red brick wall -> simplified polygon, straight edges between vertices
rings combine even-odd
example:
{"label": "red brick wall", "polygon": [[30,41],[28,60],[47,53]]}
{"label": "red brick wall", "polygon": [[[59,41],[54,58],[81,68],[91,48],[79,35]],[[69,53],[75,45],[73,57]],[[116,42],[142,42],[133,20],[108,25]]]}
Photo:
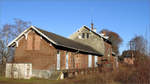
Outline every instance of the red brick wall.
{"label": "red brick wall", "polygon": [[128,64],[134,64],[134,59],[132,58],[124,58],[124,62]]}
{"label": "red brick wall", "polygon": [[[50,67],[50,65],[55,65],[56,67],[55,63],[56,65],[56,49],[52,46],[48,45],[50,44],[48,43],[43,39],[39,39],[40,38],[37,34],[32,31],[32,33],[31,31],[28,35],[28,39],[26,40],[24,36],[19,42],[19,44],[15,51],[14,63],[15,62],[28,63],[32,63],[33,67],[33,69],[49,69]],[[35,37],[37,37],[38,38],[38,41],[34,41],[37,40]]]}
{"label": "red brick wall", "polygon": [[87,68],[88,68],[88,55],[78,54],[78,56],[76,56],[76,59],[78,59],[76,62],[77,67],[76,65],[76,67],[80,69]]}
{"label": "red brick wall", "polygon": [[[14,62],[21,63],[32,63],[33,67],[33,69],[50,69],[50,67],[54,66],[55,69],[57,65],[57,51],[59,51],[49,43],[42,38],[37,34],[35,32],[31,31],[28,35],[28,37],[26,40],[24,36],[19,42],[18,48],[17,46],[16,48],[14,58]],[[76,69],[78,68],[79,69],[88,68],[88,56],[87,54],[83,54],[79,53],[78,54],[74,52],[68,52],[68,58],[69,56],[68,63],[69,69],[74,69],[74,64]],[[60,52],[60,68],[61,70],[66,69],[66,51],[62,50],[59,50]],[[95,62],[94,57],[92,54],[92,67],[94,67]],[[98,57],[98,61],[101,61],[100,58],[101,57]],[[74,62],[73,60],[74,57]]]}
{"label": "red brick wall", "polygon": [[105,48],[105,53],[104,57],[108,57],[109,52],[110,53],[110,57],[112,57],[112,46],[106,42],[104,42]]}
{"label": "red brick wall", "polygon": [[[105,42],[104,45],[105,43],[105,53],[104,57],[108,59],[108,63],[111,63],[113,66],[114,69],[116,65],[115,64],[115,58],[116,57],[112,56],[112,48],[111,44],[109,44]],[[110,49],[110,56],[108,58],[109,51],[108,53],[108,49]]]}

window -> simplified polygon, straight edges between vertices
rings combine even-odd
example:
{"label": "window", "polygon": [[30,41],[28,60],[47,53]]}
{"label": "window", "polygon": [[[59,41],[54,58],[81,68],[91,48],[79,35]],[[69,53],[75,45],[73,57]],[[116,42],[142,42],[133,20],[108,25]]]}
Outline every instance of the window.
{"label": "window", "polygon": [[68,60],[69,56],[68,58],[68,52],[66,52],[66,69],[68,69]]}
{"label": "window", "polygon": [[85,38],[85,33],[82,33],[82,38]]}
{"label": "window", "polygon": [[95,67],[97,67],[98,57],[99,56],[95,56]]}
{"label": "window", "polygon": [[89,38],[89,33],[87,33],[87,38]]}
{"label": "window", "polygon": [[60,70],[60,53],[58,49],[57,54],[57,70]]}
{"label": "window", "polygon": [[92,67],[92,55],[88,55],[88,67]]}

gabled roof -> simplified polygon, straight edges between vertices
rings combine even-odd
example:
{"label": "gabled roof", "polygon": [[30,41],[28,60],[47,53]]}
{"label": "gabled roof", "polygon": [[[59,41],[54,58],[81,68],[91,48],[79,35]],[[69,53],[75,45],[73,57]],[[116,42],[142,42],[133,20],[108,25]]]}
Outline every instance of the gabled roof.
{"label": "gabled roof", "polygon": [[101,56],[102,54],[96,51],[96,50],[89,46],[75,41],[61,36],[50,32],[48,32],[44,30],[38,28],[34,26],[31,26],[31,27],[27,29],[23,32],[15,39],[11,42],[10,43],[9,45],[8,43],[8,47],[9,47],[13,44],[18,40],[20,40],[18,39],[22,37],[21,36],[25,34],[25,33],[31,29],[35,30],[37,33],[52,43],[57,46],[60,46],[65,47],[71,49],[77,50],[83,52],[90,53],[91,54],[95,54]]}
{"label": "gabled roof", "polygon": [[109,39],[101,34],[99,34],[92,30],[86,26],[83,26],[83,28],[85,28],[93,33],[98,36],[104,39],[104,41],[110,44],[112,43],[108,40]]}

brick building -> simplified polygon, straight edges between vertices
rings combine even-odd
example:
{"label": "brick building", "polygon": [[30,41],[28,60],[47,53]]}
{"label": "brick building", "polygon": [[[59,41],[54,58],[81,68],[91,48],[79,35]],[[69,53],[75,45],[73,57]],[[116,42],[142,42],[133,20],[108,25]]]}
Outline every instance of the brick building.
{"label": "brick building", "polygon": [[[54,70],[59,70],[78,69],[84,69],[97,67],[97,63],[101,63],[102,59],[103,59],[102,56],[107,58],[108,60],[112,58],[112,52],[111,43],[107,38],[102,35],[97,34],[94,30],[87,28],[89,27],[83,26],[84,27],[79,30],[80,31],[83,33],[75,34],[71,35],[70,38],[66,38],[58,35],[38,28],[34,26],[32,26],[30,27],[24,31],[10,43],[9,42],[8,47],[15,47],[14,61],[12,62],[17,63],[31,63],[32,65],[32,69],[35,70],[49,70],[52,68],[56,69]],[[79,35],[83,34],[82,35],[82,36]]]}
{"label": "brick building", "polygon": [[133,50],[126,50],[128,51],[124,51],[122,54],[123,60],[124,63],[129,64],[134,64],[135,58],[135,57],[137,54],[137,52],[139,56],[140,55],[142,54],[138,52]]}
{"label": "brick building", "polygon": [[107,64],[111,64],[112,67],[115,67],[116,60],[114,59],[116,59],[114,54],[112,52],[112,47],[111,42],[107,39],[110,38],[103,33],[100,34],[96,33],[96,28],[93,28],[93,24],[91,24],[91,29],[86,26],[84,26],[79,29],[71,35],[70,36],[69,38],[75,41],[77,41],[81,43],[89,46],[96,50],[98,52],[102,54],[103,56],[98,58],[98,61],[99,59],[98,64],[102,64],[102,62],[105,62]]}

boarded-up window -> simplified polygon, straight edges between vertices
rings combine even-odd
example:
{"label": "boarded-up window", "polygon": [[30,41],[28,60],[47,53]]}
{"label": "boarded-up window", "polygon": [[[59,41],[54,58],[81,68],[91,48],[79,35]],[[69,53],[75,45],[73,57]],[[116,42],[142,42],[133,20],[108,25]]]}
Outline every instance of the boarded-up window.
{"label": "boarded-up window", "polygon": [[33,36],[32,35],[28,35],[27,44],[27,50],[33,50]]}
{"label": "boarded-up window", "polygon": [[88,55],[88,67],[92,67],[92,55]]}
{"label": "boarded-up window", "polygon": [[58,49],[57,54],[57,70],[60,70],[60,51]]}
{"label": "boarded-up window", "polygon": [[69,59],[68,52],[66,52],[66,69],[68,69],[68,61]]}
{"label": "boarded-up window", "polygon": [[41,42],[40,36],[36,35],[35,36],[34,46],[35,50],[40,50],[40,40]]}
{"label": "boarded-up window", "polygon": [[95,67],[97,67],[98,57],[99,56],[95,56]]}

